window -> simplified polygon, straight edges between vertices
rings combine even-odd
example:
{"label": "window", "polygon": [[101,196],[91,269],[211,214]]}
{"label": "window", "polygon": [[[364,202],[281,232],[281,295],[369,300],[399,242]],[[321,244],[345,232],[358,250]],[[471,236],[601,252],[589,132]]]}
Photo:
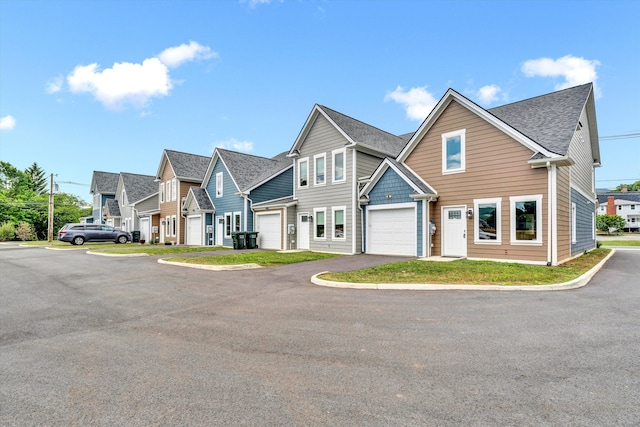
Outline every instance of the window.
{"label": "window", "polygon": [[223,196],[223,174],[222,172],[218,172],[217,174],[216,172],[216,197],[219,198]]}
{"label": "window", "polygon": [[174,237],[176,236],[176,217],[175,215],[171,217],[171,236]]}
{"label": "window", "polygon": [[622,205],[619,205],[618,208],[618,210],[622,210]]}
{"label": "window", "polygon": [[576,207],[576,203],[572,203],[571,206],[571,219],[572,223],[571,228],[571,239],[574,244],[577,242],[577,232],[576,227],[577,223],[576,212],[577,208]]}
{"label": "window", "polygon": [[345,182],[345,149],[340,150],[336,150],[332,152],[333,157],[332,161],[333,167],[333,183],[340,182]]}
{"label": "window", "polygon": [[171,201],[171,183],[170,181],[166,181],[165,183],[166,193],[166,200],[167,202]]}
{"label": "window", "polygon": [[165,191],[164,183],[159,183],[160,203],[161,202],[162,204],[165,200]]}
{"label": "window", "polygon": [[314,238],[317,239],[322,239],[322,240],[326,239],[325,232],[325,217],[326,209],[314,209],[314,221],[315,225],[314,230]]}
{"label": "window", "polygon": [[510,198],[511,212],[511,244],[542,244],[542,195],[536,195],[534,196],[519,196]]}
{"label": "window", "polygon": [[478,199],[474,200],[474,208],[475,212],[474,225],[474,243],[479,243],[483,244],[490,243],[501,243],[501,198],[494,198],[490,199]]}
{"label": "window", "polygon": [[325,161],[326,157],[324,153],[314,156],[315,178],[314,185],[325,185],[325,180],[326,166]]}
{"label": "window", "polygon": [[234,212],[233,217],[234,224],[233,228],[234,232],[238,232],[241,231],[241,212]]}
{"label": "window", "polygon": [[442,173],[453,173],[464,172],[465,168],[465,136],[466,130],[460,130],[443,134],[442,135]]}
{"label": "window", "polygon": [[635,210],[636,206],[637,205],[631,205],[630,208],[631,210]]}
{"label": "window", "polygon": [[307,187],[308,185],[308,158],[304,158],[306,159],[300,159],[298,162],[298,186],[301,187]]}
{"label": "window", "polygon": [[346,240],[345,227],[345,213],[346,207],[332,207],[333,213],[333,239],[340,240]]}
{"label": "window", "polygon": [[171,182],[172,184],[172,199],[174,202],[177,198],[177,185],[176,178],[173,178]]}
{"label": "window", "polygon": [[170,218],[168,215],[165,219],[165,236],[170,237],[171,233],[170,222]]}
{"label": "window", "polygon": [[230,239],[231,235],[232,226],[231,217],[232,217],[231,213],[225,213],[224,217],[225,227],[225,237]]}

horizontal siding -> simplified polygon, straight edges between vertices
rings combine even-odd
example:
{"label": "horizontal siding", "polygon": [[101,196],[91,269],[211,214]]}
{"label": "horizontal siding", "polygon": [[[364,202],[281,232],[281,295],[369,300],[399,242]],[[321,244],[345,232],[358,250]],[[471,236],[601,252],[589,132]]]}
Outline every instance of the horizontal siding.
{"label": "horizontal siding", "polygon": [[592,195],[595,200],[593,177],[594,172],[593,161],[593,152],[592,154],[588,118],[584,109],[579,120],[582,124],[582,129],[575,132],[570,145],[568,154],[575,163],[570,166],[571,174],[571,186],[578,188],[586,194]]}
{"label": "horizontal siding", "polygon": [[383,158],[360,152],[357,152],[357,169],[356,178],[369,177],[375,170],[380,164],[383,160]]}
{"label": "horizontal siding", "polygon": [[[492,258],[545,262],[547,258],[547,208],[548,202],[547,169],[531,169],[527,162],[533,152],[468,110],[454,100],[443,112],[406,160],[406,164],[432,186],[440,194],[437,203],[431,205],[431,217],[435,222],[438,229],[433,239],[434,246],[432,255],[441,255],[441,238],[442,232],[441,207],[446,206],[464,205],[470,208],[474,206],[474,199],[502,197],[501,213],[502,223],[502,245],[473,244],[474,220],[467,220],[467,257]],[[510,196],[533,195],[543,194],[542,207],[542,246],[510,245]],[[442,133],[465,129],[466,159],[465,173],[442,175]]]}
{"label": "horizontal siding", "polygon": [[588,250],[594,249],[596,246],[596,242],[593,238],[594,235],[593,230],[594,227],[592,214],[595,212],[596,207],[594,203],[586,198],[576,190],[571,189],[571,201],[576,204],[576,243],[571,243],[571,255],[574,256]]}
{"label": "horizontal siding", "polygon": [[571,201],[569,181],[570,179],[570,172],[569,167],[559,167],[557,170],[557,207],[557,245],[558,261],[565,260],[571,256]]}
{"label": "horizontal siding", "polygon": [[[248,227],[253,224],[253,213],[248,213],[247,220],[250,220],[251,224],[245,224],[244,205],[244,198],[236,194],[238,190],[222,161],[218,158],[213,168],[213,171],[208,182],[206,183],[205,187],[210,196],[215,208],[215,216],[224,217],[225,213],[241,212],[241,231],[252,231],[253,229]],[[216,198],[216,176],[218,172],[223,172],[223,190],[222,197]],[[223,246],[232,246],[232,238],[223,238]],[[215,234],[218,228],[214,226],[214,242],[217,241]]]}
{"label": "horizontal siding", "polygon": [[250,198],[254,204],[285,197],[292,196],[293,192],[293,168],[291,168],[251,191]]}

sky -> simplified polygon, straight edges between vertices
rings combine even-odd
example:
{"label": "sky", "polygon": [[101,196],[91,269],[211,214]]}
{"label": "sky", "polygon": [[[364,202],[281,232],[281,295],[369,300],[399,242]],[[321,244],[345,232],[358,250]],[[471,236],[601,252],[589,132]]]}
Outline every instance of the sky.
{"label": "sky", "polygon": [[487,109],[588,82],[595,84],[597,121],[603,167],[596,170],[596,186],[605,188],[640,180],[640,2],[635,0],[480,1],[180,0],[99,1],[0,0],[0,159],[22,170],[36,162],[48,175],[53,173],[60,190],[90,201],[89,186],[94,170],[156,175],[164,148],[209,156],[217,146],[270,158],[290,149],[316,102],[396,135],[413,132],[450,87]]}

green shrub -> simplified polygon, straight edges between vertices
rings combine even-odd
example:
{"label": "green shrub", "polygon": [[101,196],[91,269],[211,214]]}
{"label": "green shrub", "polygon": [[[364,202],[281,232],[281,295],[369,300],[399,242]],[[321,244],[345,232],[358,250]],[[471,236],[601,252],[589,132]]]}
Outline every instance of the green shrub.
{"label": "green shrub", "polygon": [[0,241],[5,241],[14,239],[15,235],[15,224],[11,222],[5,222],[0,225]]}
{"label": "green shrub", "polygon": [[22,241],[27,241],[36,240],[36,234],[34,229],[32,225],[26,222],[22,222],[18,224],[15,230],[16,237]]}

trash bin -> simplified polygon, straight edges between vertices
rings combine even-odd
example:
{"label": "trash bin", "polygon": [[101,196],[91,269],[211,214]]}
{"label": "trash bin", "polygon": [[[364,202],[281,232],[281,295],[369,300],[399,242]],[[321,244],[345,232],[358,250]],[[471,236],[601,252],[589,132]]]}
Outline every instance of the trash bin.
{"label": "trash bin", "polygon": [[236,233],[238,242],[238,248],[236,249],[244,249],[247,247],[246,236],[246,232],[238,232]]}
{"label": "trash bin", "polygon": [[137,243],[139,243],[140,239],[140,232],[139,230],[135,230],[131,232],[132,236],[132,242]]}
{"label": "trash bin", "polygon": [[233,249],[237,250],[238,249],[239,249],[238,239],[237,232],[236,234],[235,232],[231,234],[233,245]]}
{"label": "trash bin", "polygon": [[248,232],[246,236],[247,249],[255,249],[258,247],[257,242],[258,232]]}

